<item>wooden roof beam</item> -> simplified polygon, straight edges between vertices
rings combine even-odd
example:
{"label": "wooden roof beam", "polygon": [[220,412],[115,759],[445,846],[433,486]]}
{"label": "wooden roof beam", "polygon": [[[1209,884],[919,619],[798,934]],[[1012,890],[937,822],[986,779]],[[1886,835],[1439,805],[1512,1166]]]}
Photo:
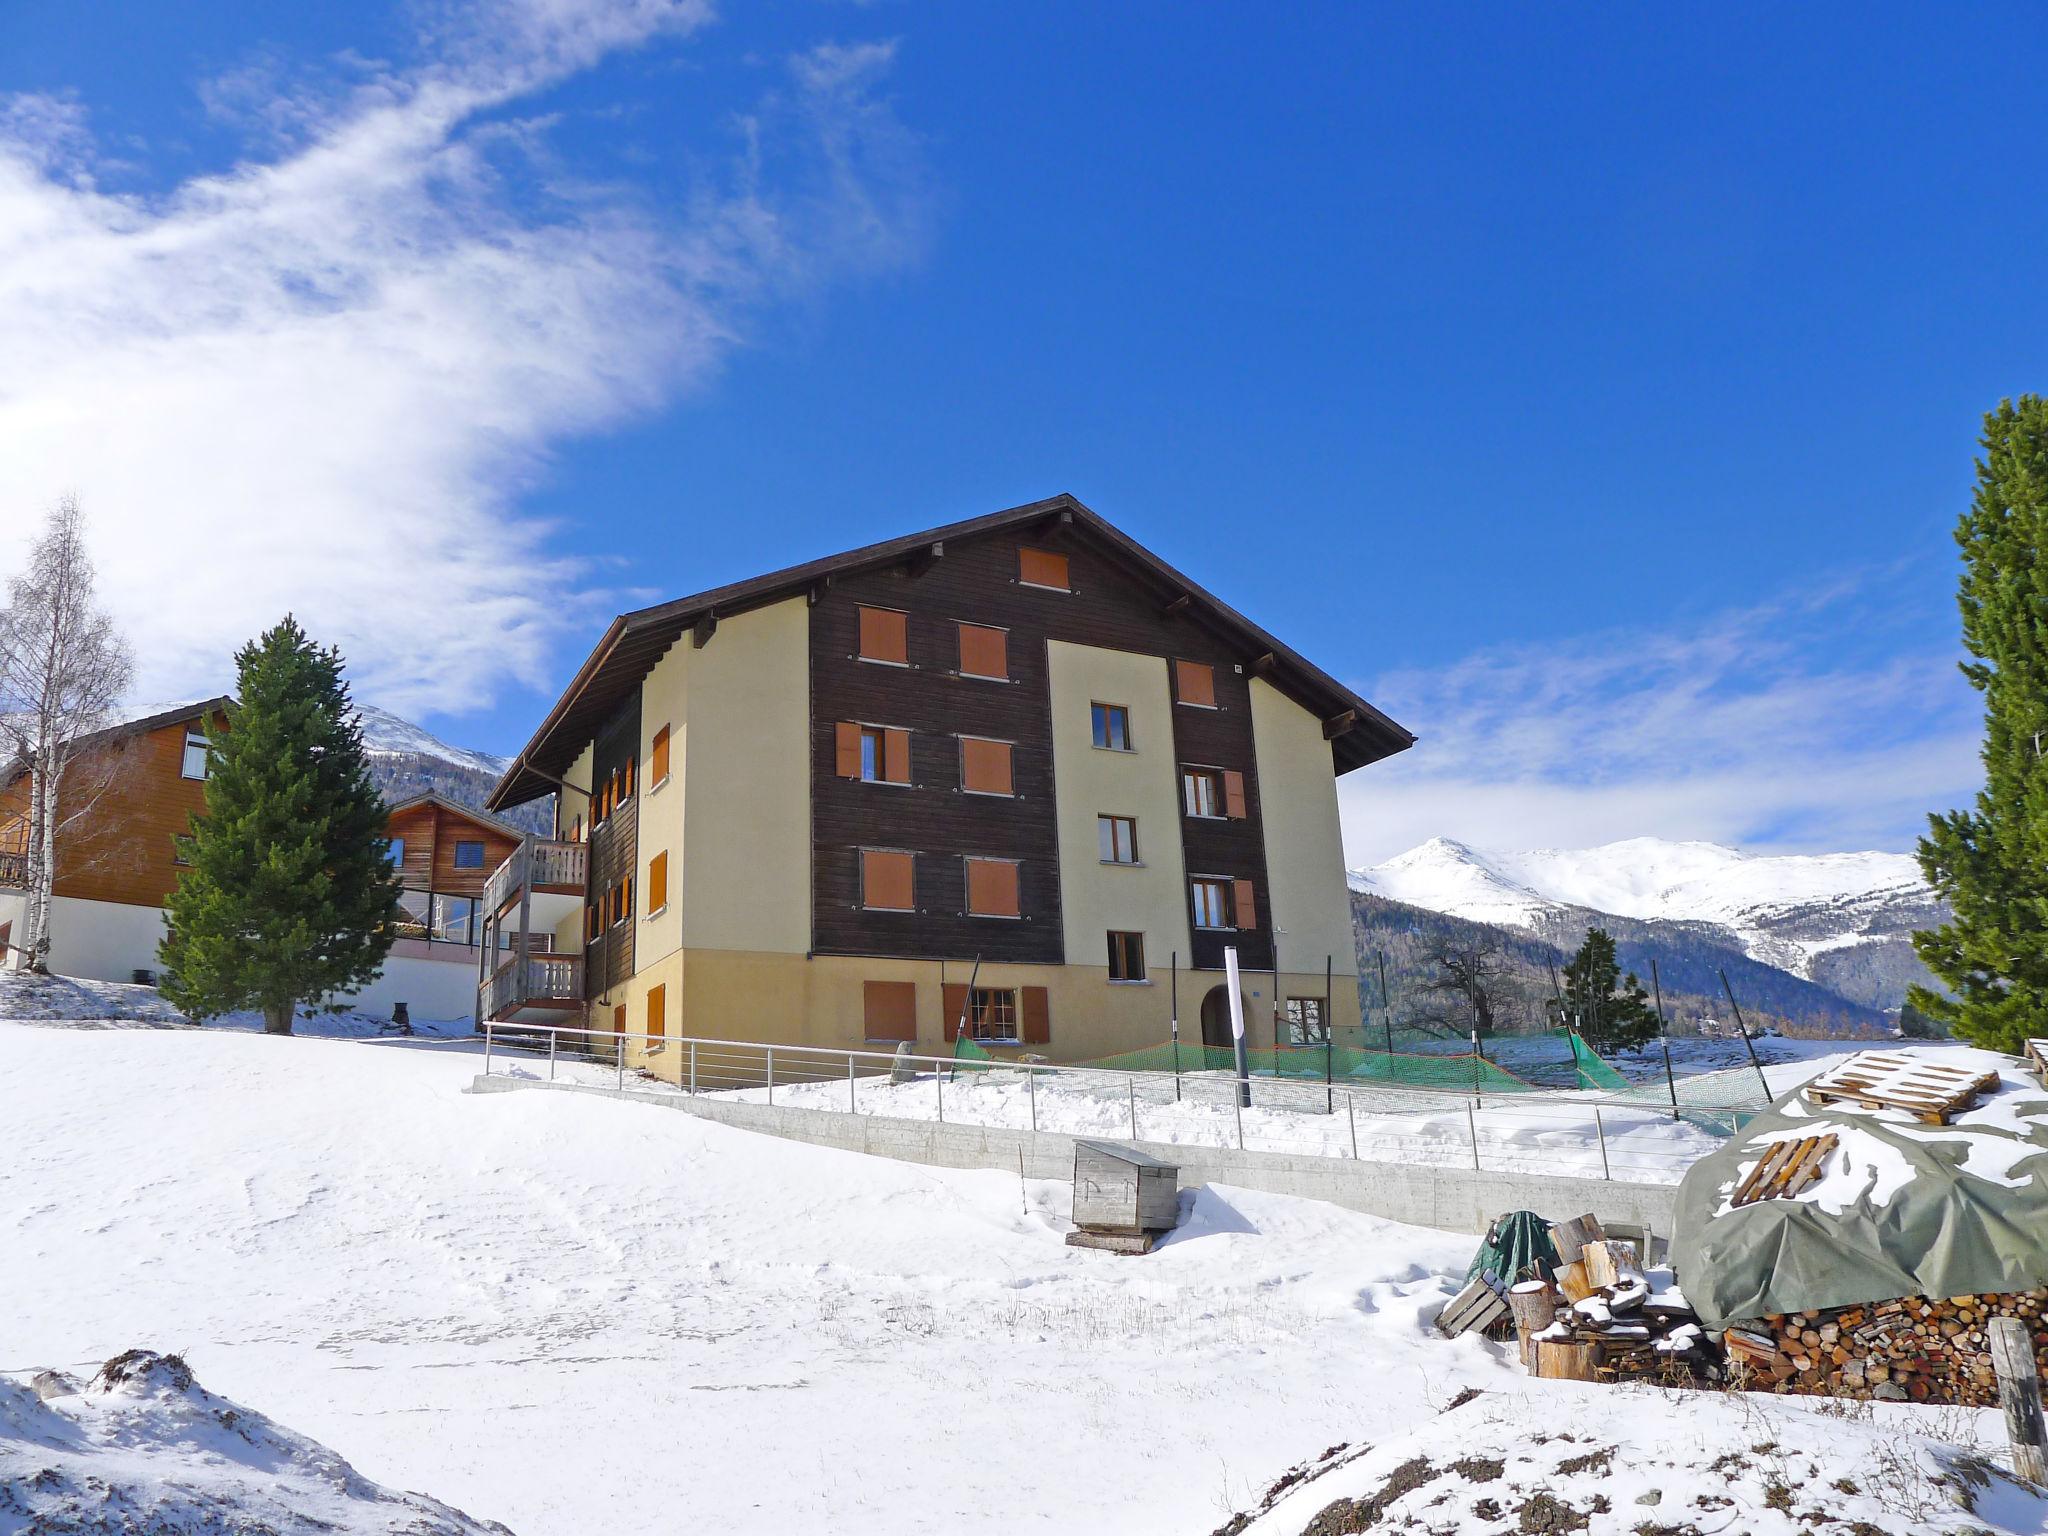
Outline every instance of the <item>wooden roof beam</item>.
{"label": "wooden roof beam", "polygon": [[906,571],[909,577],[915,579],[924,576],[944,554],[944,541],[935,541],[930,545],[915,552],[906,563]]}
{"label": "wooden roof beam", "polygon": [[808,606],[816,606],[833,584],[831,575],[827,574],[820,577],[810,585],[806,595]]}
{"label": "wooden roof beam", "polygon": [[1172,616],[1185,611],[1190,605],[1192,600],[1190,594],[1183,592],[1165,603],[1160,610],[1162,616]]}
{"label": "wooden roof beam", "polygon": [[703,649],[709,642],[716,631],[718,624],[716,612],[708,610],[700,616],[692,627],[692,643],[694,649]]}
{"label": "wooden roof beam", "polygon": [[1358,719],[1358,713],[1355,709],[1344,711],[1323,721],[1323,736],[1325,740],[1334,740],[1346,734],[1354,728]]}
{"label": "wooden roof beam", "polygon": [[1267,651],[1253,659],[1250,664],[1251,670],[1256,677],[1270,677],[1278,669],[1278,658],[1274,652]]}
{"label": "wooden roof beam", "polygon": [[1063,529],[1071,526],[1075,520],[1071,510],[1062,510],[1043,519],[1032,526],[1030,533],[1031,538],[1042,540]]}

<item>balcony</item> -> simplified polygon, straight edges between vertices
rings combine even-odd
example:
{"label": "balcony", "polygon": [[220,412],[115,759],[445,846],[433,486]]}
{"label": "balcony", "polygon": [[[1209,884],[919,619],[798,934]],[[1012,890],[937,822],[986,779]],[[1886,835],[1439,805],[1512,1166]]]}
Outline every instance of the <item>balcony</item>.
{"label": "balcony", "polygon": [[582,897],[588,880],[588,844],[563,840],[526,839],[490,876],[484,889],[483,910],[494,917],[499,916],[525,892]]}
{"label": "balcony", "polygon": [[480,1002],[484,1018],[501,1022],[520,1018],[580,1010],[583,1003],[583,957],[579,954],[542,953],[508,957],[484,980]]}

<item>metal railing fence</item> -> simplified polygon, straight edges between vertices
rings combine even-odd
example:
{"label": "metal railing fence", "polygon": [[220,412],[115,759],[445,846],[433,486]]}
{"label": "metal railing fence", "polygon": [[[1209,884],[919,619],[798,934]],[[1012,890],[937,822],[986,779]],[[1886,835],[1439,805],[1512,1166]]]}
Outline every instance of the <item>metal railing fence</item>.
{"label": "metal railing fence", "polygon": [[1737,1112],[1683,1112],[1592,1094],[1469,1096],[1436,1091],[1253,1077],[1249,1107],[1242,1102],[1240,1079],[1228,1074],[1121,1071],[1020,1061],[982,1062],[932,1055],[485,1022],[484,1073],[612,1085],[657,1095],[678,1093],[829,1112],[1153,1142],[1495,1171],[1669,1183],[1738,1123]]}

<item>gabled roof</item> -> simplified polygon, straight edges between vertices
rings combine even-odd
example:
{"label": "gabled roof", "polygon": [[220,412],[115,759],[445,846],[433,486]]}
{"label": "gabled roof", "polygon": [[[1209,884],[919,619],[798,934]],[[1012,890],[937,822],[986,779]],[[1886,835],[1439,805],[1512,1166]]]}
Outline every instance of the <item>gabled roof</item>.
{"label": "gabled roof", "polygon": [[427,804],[431,804],[485,829],[495,831],[521,841],[528,835],[524,829],[470,806],[465,805],[432,791],[425,791],[390,804],[387,808],[387,819]]}
{"label": "gabled roof", "polygon": [[1243,647],[1247,663],[1265,661],[1260,675],[1326,720],[1339,775],[1404,750],[1416,740],[1410,732],[1073,498],[1062,495],[870,545],[621,615],[611,625],[527,745],[520,752],[486,801],[493,810],[523,803],[555,788],[569,764],[666,651],[691,627],[807,593],[835,576],[904,562],[948,540],[965,540],[1017,527],[1054,528],[1109,555],[1168,602],[1183,600],[1182,614]]}
{"label": "gabled roof", "polygon": [[[232,701],[232,696],[217,696],[208,699],[176,704],[149,704],[136,707],[143,712],[120,718],[98,730],[77,738],[72,747],[73,754],[92,750],[132,736],[142,735],[161,728],[222,713]],[[10,784],[27,771],[26,761],[17,757],[0,767],[0,784]]]}

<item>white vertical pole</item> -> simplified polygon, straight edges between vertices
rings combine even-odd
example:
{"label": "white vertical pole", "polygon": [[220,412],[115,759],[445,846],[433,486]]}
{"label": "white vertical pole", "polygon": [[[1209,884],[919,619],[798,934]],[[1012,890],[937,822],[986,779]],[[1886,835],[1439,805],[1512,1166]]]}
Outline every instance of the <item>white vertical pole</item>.
{"label": "white vertical pole", "polygon": [[1471,1142],[1473,1165],[1475,1171],[1480,1169],[1480,1161],[1479,1146],[1476,1130],[1476,1120],[1472,1105],[1469,1101],[1466,1107],[1468,1122],[1468,1132]]}
{"label": "white vertical pole", "polygon": [[617,1086],[622,1092],[623,1086],[623,1068],[625,1053],[625,1036],[622,1030],[616,1036],[616,1050]]}
{"label": "white vertical pole", "polygon": [[1347,1116],[1349,1124],[1352,1156],[1354,1160],[1358,1160],[1359,1156],[1355,1115],[1355,1101],[1352,1095],[1347,1094]]}
{"label": "white vertical pole", "polygon": [[1237,1094],[1233,1093],[1232,1099],[1238,1149],[1244,1151],[1244,1143],[1242,1121],[1242,1106]]}
{"label": "white vertical pole", "polygon": [[689,1063],[689,1092],[694,1096],[698,1090],[697,1053],[697,1040],[693,1037],[690,1042]]}
{"label": "white vertical pole", "polygon": [[549,1082],[555,1081],[559,1034],[558,1030],[551,1028],[549,1035],[550,1044],[549,1057]]}
{"label": "white vertical pole", "polygon": [[1138,1138],[1138,1122],[1135,1091],[1135,1076],[1127,1078],[1127,1086],[1129,1094],[1129,1110],[1131,1133],[1131,1139],[1135,1142]]}
{"label": "white vertical pole", "polygon": [[484,1028],[485,1052],[484,1075],[491,1075],[492,1064],[493,1023],[487,1020]]}
{"label": "white vertical pole", "polygon": [[935,1070],[934,1078],[937,1101],[937,1117],[939,1123],[944,1124],[943,1105],[943,1069]]}
{"label": "white vertical pole", "polygon": [[772,1046],[768,1046],[765,1051],[766,1057],[766,1072],[767,1104],[773,1106],[774,1072],[774,1051]]}
{"label": "white vertical pole", "polygon": [[849,1091],[849,1113],[858,1113],[855,1071],[855,1060],[853,1055],[850,1051],[847,1056],[847,1072]]}
{"label": "white vertical pole", "polygon": [[1032,1131],[1036,1132],[1038,1128],[1038,1118],[1036,1112],[1036,1082],[1037,1072],[1027,1067],[1027,1090],[1029,1102],[1030,1124]]}
{"label": "white vertical pole", "polygon": [[1611,1181],[1612,1177],[1600,1108],[1596,1105],[1594,1109],[1594,1117],[1603,1170],[1603,1178]]}
{"label": "white vertical pole", "polygon": [[1229,1016],[1233,1035],[1238,1082],[1236,1094],[1240,1107],[1250,1103],[1249,1068],[1237,954],[1235,946],[1225,948],[1226,989],[1228,994]]}

